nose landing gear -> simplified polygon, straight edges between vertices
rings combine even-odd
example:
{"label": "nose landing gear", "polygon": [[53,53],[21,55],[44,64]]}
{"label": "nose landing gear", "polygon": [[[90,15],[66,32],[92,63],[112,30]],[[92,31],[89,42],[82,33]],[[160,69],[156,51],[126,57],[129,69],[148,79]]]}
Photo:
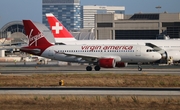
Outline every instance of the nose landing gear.
{"label": "nose landing gear", "polygon": [[142,71],[142,68],[139,64],[138,67],[138,71]]}

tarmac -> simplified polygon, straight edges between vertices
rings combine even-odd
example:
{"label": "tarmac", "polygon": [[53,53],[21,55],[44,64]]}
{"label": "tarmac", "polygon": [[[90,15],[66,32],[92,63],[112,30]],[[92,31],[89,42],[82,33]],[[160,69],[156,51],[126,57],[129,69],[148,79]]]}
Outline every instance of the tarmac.
{"label": "tarmac", "polygon": [[178,65],[142,65],[143,70],[142,71],[138,71],[138,65],[128,65],[127,67],[121,68],[101,68],[101,70],[99,71],[91,70],[93,71],[86,71],[86,68],[87,64],[82,65],[80,64],[75,63],[71,63],[71,65],[67,65],[67,63],[63,63],[63,62],[60,63],[56,61],[50,61],[52,62],[48,62],[48,64],[39,64],[36,62],[25,62],[27,63],[21,62],[1,62],[0,65],[0,74],[6,75],[7,74],[23,74],[27,75],[34,74],[42,74],[61,73],[67,74],[74,73],[93,73],[97,74],[98,73],[108,73],[127,74],[171,74],[180,75],[180,66]]}

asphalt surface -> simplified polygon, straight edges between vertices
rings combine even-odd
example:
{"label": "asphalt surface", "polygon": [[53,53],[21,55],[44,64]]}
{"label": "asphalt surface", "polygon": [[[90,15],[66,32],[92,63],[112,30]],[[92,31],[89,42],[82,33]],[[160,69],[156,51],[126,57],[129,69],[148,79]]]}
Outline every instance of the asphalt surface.
{"label": "asphalt surface", "polygon": [[155,96],[176,96],[180,95],[180,88],[115,88],[117,87],[113,88],[95,87],[97,88],[89,87],[57,87],[53,88],[48,87],[44,88],[0,88],[0,94],[23,94],[23,95],[27,94],[31,94],[48,95],[123,95],[121,96],[130,95],[138,95]]}
{"label": "asphalt surface", "polygon": [[[125,73],[132,74],[173,74],[180,75],[180,66],[174,66],[160,65],[162,66],[156,65],[142,65],[143,70],[138,72],[137,67],[139,65],[128,65],[127,67],[123,68],[109,68],[111,69],[102,68],[101,71],[85,71],[86,65],[75,64],[69,65],[60,64],[56,62],[48,62],[48,64],[44,65],[39,65],[38,66],[36,62],[26,62],[26,65],[22,62],[14,62],[8,63],[6,62],[2,63],[1,61],[0,66],[0,74],[3,75],[7,75],[12,74],[17,75],[21,75],[42,74],[46,74],[57,73],[61,74],[61,73],[65,74],[78,73],[90,73],[94,74],[101,73],[108,73],[127,74]],[[49,88],[51,87],[43,88],[13,88],[15,87],[9,88],[5,88],[1,87],[0,90],[0,94],[29,94],[50,95],[120,95],[124,96],[129,95],[146,95],[153,96],[151,95],[160,96],[173,96],[180,95],[180,88],[101,88],[103,87],[95,88],[90,88],[86,87],[82,88],[76,87],[71,88],[67,87],[57,87]]]}
{"label": "asphalt surface", "polygon": [[5,62],[6,63],[0,63],[0,74],[6,75],[7,74],[41,74],[60,73],[65,73],[69,74],[70,73],[107,73],[128,74],[173,74],[180,75],[180,66],[168,65],[160,65],[162,66],[156,65],[142,65],[143,70],[142,71],[138,71],[137,66],[139,65],[128,65],[127,67],[121,68],[101,68],[101,70],[99,71],[93,71],[95,70],[90,71],[86,71],[86,69],[85,69],[87,65],[74,64],[70,65],[60,64],[60,65],[56,62],[49,62],[48,64],[44,65],[45,64],[39,65],[38,66],[36,62],[28,62],[25,64],[22,62],[17,62],[16,64],[13,62],[9,63]]}

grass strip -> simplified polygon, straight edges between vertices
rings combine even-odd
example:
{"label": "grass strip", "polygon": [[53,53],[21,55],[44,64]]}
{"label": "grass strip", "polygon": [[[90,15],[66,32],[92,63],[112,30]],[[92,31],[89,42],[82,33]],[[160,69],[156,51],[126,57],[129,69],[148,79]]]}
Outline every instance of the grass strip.
{"label": "grass strip", "polygon": [[44,74],[24,75],[0,75],[0,87],[7,86],[26,87],[33,87],[52,86],[59,86],[59,81],[62,80],[64,81],[64,86],[91,86],[100,87],[98,86],[105,87],[180,87],[180,76],[178,75],[157,75],[137,74],[133,74],[135,75],[129,74],[117,74],[109,73],[106,73],[102,74]]}
{"label": "grass strip", "polygon": [[136,109],[141,110],[165,110],[163,109],[170,110],[179,110],[180,108],[180,96],[113,96],[109,95],[105,96],[74,96],[44,95],[0,95],[0,109],[5,110],[13,109],[17,110],[21,109],[26,110],[131,110],[129,109],[134,110]]}

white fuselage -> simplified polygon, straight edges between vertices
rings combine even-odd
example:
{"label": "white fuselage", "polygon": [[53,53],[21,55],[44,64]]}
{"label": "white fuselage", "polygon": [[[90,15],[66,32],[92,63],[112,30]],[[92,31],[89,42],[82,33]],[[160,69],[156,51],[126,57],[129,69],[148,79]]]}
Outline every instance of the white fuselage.
{"label": "white fuselage", "polygon": [[[68,41],[64,41],[62,42],[68,45],[99,45],[108,44],[106,45],[111,44],[128,44],[139,45],[143,45],[147,46],[147,45],[154,49],[157,48],[159,48],[159,50],[157,50],[162,56],[162,58],[168,60],[169,58],[173,58],[173,61],[176,62],[180,61],[180,40],[176,39],[171,39],[167,40],[76,40]],[[56,39],[56,42],[60,42],[60,39]]]}
{"label": "white fuselage", "polygon": [[[148,52],[147,51],[147,50],[151,50],[153,49],[147,46],[137,45],[129,45],[131,44],[125,45],[120,45],[110,44],[108,45],[59,45],[51,46],[44,51],[41,55],[43,57],[44,57],[56,60],[71,62],[89,62],[89,59],[98,58],[98,59],[105,58],[113,58],[117,61],[128,62],[149,62],[158,60],[162,57],[161,56],[158,52],[152,52],[154,51]],[[126,47],[123,47],[124,46]]]}
{"label": "white fuselage", "polygon": [[[62,42],[64,43],[68,45],[70,44],[73,45],[75,44],[88,45],[92,44],[93,45],[111,44],[131,44],[135,45],[133,44],[138,45],[146,45],[146,43],[150,43],[155,45],[165,50],[170,50],[175,49],[180,50],[180,40],[174,39],[171,39],[167,40],[76,40],[68,41],[64,41]],[[62,39],[56,39],[56,43],[59,43],[63,41],[60,40]]]}

